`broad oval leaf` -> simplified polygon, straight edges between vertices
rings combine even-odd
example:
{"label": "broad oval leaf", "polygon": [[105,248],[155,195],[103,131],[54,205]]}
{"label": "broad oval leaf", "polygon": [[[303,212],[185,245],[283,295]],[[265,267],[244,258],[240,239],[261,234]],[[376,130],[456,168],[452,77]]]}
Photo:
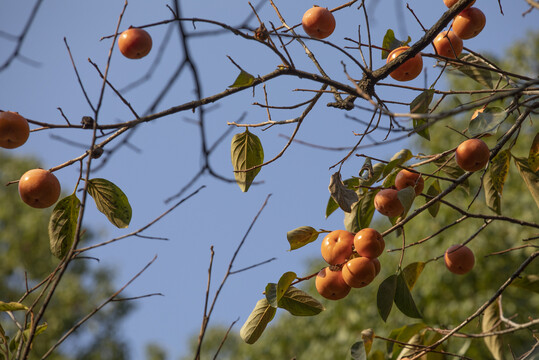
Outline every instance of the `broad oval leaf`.
{"label": "broad oval leaf", "polygon": [[64,198],[57,203],[51,215],[48,226],[48,229],[51,253],[55,256],[60,259],[64,258],[71,248],[75,237],[75,233],[80,209],[80,200],[73,194]]}
{"label": "broad oval leaf", "polygon": [[377,293],[377,306],[380,316],[385,323],[391,311],[394,300],[397,287],[397,275],[393,274],[384,280],[379,286]]}
{"label": "broad oval leaf", "polygon": [[27,307],[21,303],[15,302],[11,302],[5,303],[7,302],[0,301],[0,311],[15,311],[26,310],[29,308]]}
{"label": "broad oval leaf", "polygon": [[264,151],[260,139],[246,128],[245,132],[234,135],[231,144],[231,158],[236,181],[242,192],[247,192],[254,179],[260,171],[261,167],[248,171],[244,171],[246,170],[262,164],[264,159]]}
{"label": "broad oval leaf", "polygon": [[386,59],[388,56],[390,51],[391,51],[401,46],[408,45],[411,41],[411,39],[409,35],[406,41],[402,41],[395,38],[395,35],[393,30],[392,29],[388,29],[384,37],[383,42],[382,59]]}
{"label": "broad oval leaf", "polygon": [[348,188],[341,180],[341,176],[339,172],[337,172],[332,175],[330,179],[330,183],[328,188],[331,196],[334,200],[344,212],[349,213],[351,212],[351,208],[354,203],[358,201],[358,197],[355,191]]}
{"label": "broad oval leaf", "polygon": [[[495,325],[500,322],[499,309],[498,301],[495,301],[486,308],[481,322],[481,327],[483,332],[490,332],[494,331],[499,330],[500,327]],[[502,345],[503,347],[501,336],[497,335],[493,336],[484,337],[484,340],[487,347],[495,360],[501,360],[505,357],[503,357]]]}
{"label": "broad oval leaf", "polygon": [[515,164],[516,164],[521,176],[526,184],[536,203],[539,208],[539,174],[538,174],[530,169],[527,159],[523,158],[514,157]]}
{"label": "broad oval leaf", "polygon": [[127,197],[121,189],[113,183],[105,179],[99,178],[90,179],[88,183],[88,192],[94,200],[99,211],[104,214],[113,225],[119,228],[127,228],[131,220],[132,214],[132,210]]}
{"label": "broad oval leaf", "polygon": [[315,241],[321,233],[312,227],[308,226],[303,226],[287,232],[287,239],[290,245],[290,251],[298,249],[310,243]]}
{"label": "broad oval leaf", "polygon": [[[441,192],[441,188],[438,180],[436,179],[429,187],[427,190],[427,195],[434,197],[438,196]],[[440,206],[440,202],[438,201],[430,206],[428,209],[429,213],[432,217],[436,217],[438,213]],[[427,198],[424,202],[427,202],[431,200]]]}
{"label": "broad oval leaf", "polygon": [[308,294],[301,290],[296,288],[290,285],[279,302],[279,308],[282,308],[288,311],[295,316],[311,316],[319,314],[321,311],[325,310],[324,306],[318,301]]}
{"label": "broad oval leaf", "polygon": [[459,55],[460,60],[467,62],[469,64],[462,64],[452,63],[453,68],[460,71],[482,85],[489,89],[494,88],[493,81],[493,73],[495,72],[473,66],[476,65],[491,66],[479,57],[473,54],[466,54]]}
{"label": "broad oval leaf", "polygon": [[489,208],[498,214],[501,214],[501,198],[505,181],[508,173],[510,161],[510,154],[509,150],[504,150],[497,154],[495,158],[491,162],[490,166],[483,179],[484,183],[486,203]]}
{"label": "broad oval leaf", "polygon": [[277,284],[273,283],[268,283],[265,288],[264,292],[266,297],[267,302],[273,307],[276,308],[278,307],[277,298]]}
{"label": "broad oval leaf", "polygon": [[370,190],[359,195],[359,201],[353,204],[352,208],[350,213],[345,213],[344,220],[345,229],[349,231],[354,233],[360,230],[369,226],[374,214],[374,197],[379,190]]}
{"label": "broad oval leaf", "polygon": [[397,192],[397,196],[404,208],[403,216],[405,216],[411,207],[415,198],[415,191],[413,187],[409,186],[403,189],[402,189]]}
{"label": "broad oval leaf", "polygon": [[[326,208],[326,218],[328,218],[333,212],[339,208],[339,206],[331,196],[330,195]],[[357,178],[350,178],[343,181],[344,185],[349,189],[353,189],[359,186],[359,179]]]}
{"label": "broad oval leaf", "polygon": [[394,168],[403,164],[407,161],[411,159],[413,155],[411,151],[407,149],[403,149],[395,154],[391,159],[389,163],[385,165],[383,172],[383,177],[387,176]]}
{"label": "broad oval leaf", "polygon": [[239,75],[238,75],[233,84],[229,86],[230,88],[243,87],[249,86],[253,84],[254,80],[254,76],[242,70],[241,71]]}
{"label": "broad oval leaf", "polygon": [[537,133],[530,148],[528,159],[528,164],[530,168],[533,172],[538,172],[539,170],[539,133]]}
{"label": "broad oval leaf", "polygon": [[422,316],[417,308],[403,275],[402,272],[397,275],[397,283],[395,295],[395,303],[401,312],[406,315],[413,318],[421,318]]}
{"label": "broad oval leaf", "polygon": [[274,318],[277,309],[271,306],[266,299],[260,299],[255,306],[255,307],[242,327],[240,331],[240,336],[246,343],[251,344],[255,343],[260,337],[264,331],[269,322]]}
{"label": "broad oval leaf", "polygon": [[406,283],[409,289],[412,290],[419,277],[423,270],[426,264],[425,262],[415,262],[406,266],[403,270],[403,276]]}
{"label": "broad oval leaf", "polygon": [[486,134],[495,135],[501,123],[507,118],[508,114],[506,110],[502,108],[498,107],[487,107],[482,112],[478,112],[476,116],[472,118],[469,124],[468,128],[471,136],[477,136],[481,134]]}
{"label": "broad oval leaf", "polygon": [[297,277],[296,273],[294,272],[287,272],[282,275],[277,284],[277,290],[276,288],[277,298],[277,303],[279,302],[293,282]]}

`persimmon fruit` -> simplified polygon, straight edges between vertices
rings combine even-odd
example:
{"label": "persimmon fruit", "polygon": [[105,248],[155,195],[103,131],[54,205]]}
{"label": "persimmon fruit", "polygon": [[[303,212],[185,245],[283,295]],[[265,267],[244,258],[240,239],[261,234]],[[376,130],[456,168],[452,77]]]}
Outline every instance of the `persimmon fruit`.
{"label": "persimmon fruit", "polygon": [[486,18],[484,13],[479,9],[475,7],[471,7],[464,10],[456,16],[454,20],[453,19],[452,29],[456,35],[460,38],[465,40],[470,39],[478,35],[483,29],[486,23]]}
{"label": "persimmon fruit", "polygon": [[346,284],[354,288],[360,288],[366,286],[371,283],[379,272],[380,266],[378,259],[370,259],[366,257],[358,257],[350,260],[343,266],[342,271],[342,276]]}
{"label": "persimmon fruit", "polygon": [[[423,68],[423,61],[420,52],[413,57],[409,59],[402,64],[396,69],[389,74],[394,79],[401,82],[408,81],[415,79],[421,72]],[[409,46],[403,46],[395,49],[389,54],[385,62],[388,63],[392,61],[396,58],[403,52],[409,49]]]}
{"label": "persimmon fruit", "polygon": [[398,191],[410,186],[413,187],[415,192],[416,196],[422,192],[424,188],[424,180],[420,174],[415,172],[410,171],[403,168],[396,176],[395,181],[395,186]]}
{"label": "persimmon fruit", "polygon": [[344,282],[342,275],[342,271],[338,267],[328,266],[323,269],[318,273],[316,277],[315,284],[317,290],[320,295],[325,298],[331,300],[338,300],[343,298],[347,296],[351,289],[349,285]]}
{"label": "persimmon fruit", "polygon": [[322,256],[327,263],[331,265],[336,265],[344,263],[352,254],[353,250],[354,236],[356,234],[343,230],[335,230],[326,235],[321,244],[321,252]]}
{"label": "persimmon fruit", "polygon": [[443,56],[451,58],[457,58],[461,53],[463,49],[463,42],[461,38],[456,35],[453,31],[443,31],[434,39],[433,44],[436,50],[437,54]]}
{"label": "persimmon fruit", "polygon": [[323,39],[326,38],[332,34],[336,26],[336,22],[334,16],[327,8],[315,6],[305,12],[302,18],[302,25],[305,32],[311,37],[319,39]]}
{"label": "persimmon fruit", "polygon": [[475,262],[475,258],[472,250],[464,245],[457,244],[453,245],[447,249],[444,255],[445,264],[448,270],[453,273],[461,275],[467,273],[473,269]]}
{"label": "persimmon fruit", "polygon": [[391,217],[395,217],[401,215],[404,211],[404,207],[398,197],[398,191],[394,189],[383,189],[378,192],[375,196],[374,201],[374,205],[377,211],[386,216]]}
{"label": "persimmon fruit", "polygon": [[139,59],[145,57],[151,51],[152,45],[152,39],[149,33],[143,29],[139,28],[131,27],[130,28],[121,33],[118,39],[118,46],[122,54],[126,57],[130,59]]}
{"label": "persimmon fruit", "polygon": [[[451,8],[454,4],[458,2],[458,0],[443,0],[445,5],[449,8]],[[474,4],[475,2],[475,0],[470,4],[465,8],[468,8]]]}
{"label": "persimmon fruit", "polygon": [[480,170],[484,168],[487,164],[489,160],[490,154],[489,148],[483,140],[479,139],[468,139],[459,145],[456,150],[456,162],[460,168],[466,171],[472,172]]}
{"label": "persimmon fruit", "polygon": [[376,230],[372,228],[364,228],[357,232],[354,237],[354,246],[355,250],[360,256],[369,258],[373,259],[379,257],[382,253],[385,247],[385,242],[381,234]]}
{"label": "persimmon fruit", "polygon": [[40,169],[32,169],[23,174],[19,181],[18,186],[19,194],[22,201],[28,205],[35,208],[47,208],[57,202],[61,192],[61,187],[59,182],[55,175],[48,170]]}
{"label": "persimmon fruit", "polygon": [[30,130],[27,120],[16,112],[6,111],[4,112],[0,112],[0,147],[8,149],[13,149],[22,146],[27,140],[29,138]]}

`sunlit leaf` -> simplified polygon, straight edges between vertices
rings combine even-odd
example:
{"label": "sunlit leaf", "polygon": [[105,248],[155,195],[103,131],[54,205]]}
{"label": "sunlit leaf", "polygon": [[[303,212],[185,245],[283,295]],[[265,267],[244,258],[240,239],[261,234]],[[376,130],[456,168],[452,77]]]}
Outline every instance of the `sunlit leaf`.
{"label": "sunlit leaf", "polygon": [[240,331],[240,336],[246,343],[251,344],[255,343],[260,337],[268,324],[274,317],[276,312],[276,308],[272,307],[265,298],[258,301],[255,307],[242,327]]}
{"label": "sunlit leaf", "polygon": [[403,275],[402,272],[397,275],[397,283],[395,295],[395,303],[401,312],[406,315],[413,318],[421,318],[422,316],[417,308]]}
{"label": "sunlit leaf", "polygon": [[401,46],[408,45],[411,41],[411,37],[410,39],[409,35],[406,41],[402,41],[395,38],[395,35],[393,30],[392,29],[388,29],[384,37],[383,42],[383,46],[381,46],[385,49],[382,51],[382,59],[386,59],[388,57],[390,50],[391,51]]}
{"label": "sunlit leaf", "polygon": [[235,80],[233,84],[228,87],[232,88],[239,87],[244,87],[252,85],[254,81],[254,76],[242,70],[238,76]]}
{"label": "sunlit leaf", "polygon": [[105,215],[112,224],[119,228],[127,228],[131,220],[132,214],[132,210],[127,197],[120,188],[108,180],[100,178],[95,178],[88,181],[88,193],[91,195],[95,202],[98,210]]}
{"label": "sunlit leaf", "polygon": [[315,241],[318,237],[320,233],[315,229],[309,226],[303,226],[287,232],[287,239],[290,245],[290,250],[298,249],[310,243]]}
{"label": "sunlit leaf", "polygon": [[80,200],[73,194],[64,198],[57,203],[51,215],[48,226],[49,239],[50,243],[50,249],[53,255],[60,259],[64,258],[65,256],[71,248],[75,237],[75,233],[80,207]]}
{"label": "sunlit leaf", "polygon": [[539,133],[537,133],[530,148],[528,159],[528,164],[530,168],[533,172],[538,172],[539,170]]}
{"label": "sunlit leaf", "polygon": [[305,292],[290,285],[280,300],[278,306],[288,311],[293,315],[298,316],[311,316],[316,315],[325,309],[321,303],[311,296]]}
{"label": "sunlit leaf", "polygon": [[383,174],[384,177],[388,175],[394,168],[403,164],[407,161],[411,159],[413,155],[411,151],[407,149],[403,149],[398,152],[393,156],[388,164],[384,167]]}
{"label": "sunlit leaf", "polygon": [[354,190],[348,189],[346,185],[341,181],[341,176],[339,172],[337,172],[332,175],[330,179],[329,190],[331,196],[343,211],[349,213],[353,204],[358,201],[358,197],[356,192]]}
{"label": "sunlit leaf", "polygon": [[[499,326],[494,326],[500,321],[498,301],[495,301],[486,308],[481,322],[481,327],[483,332],[490,332],[494,331],[499,330]],[[502,340],[500,334],[495,336],[489,336],[483,338],[487,347],[495,360],[501,360],[504,358],[502,348],[503,347]]]}
{"label": "sunlit leaf", "polygon": [[505,181],[508,173],[510,162],[510,154],[509,150],[505,150],[498,153],[492,160],[488,170],[487,170],[483,179],[484,183],[486,204],[492,210],[498,214],[501,214],[501,198]]}
{"label": "sunlit leaf", "polygon": [[244,171],[246,170],[262,164],[264,159],[264,151],[260,139],[246,128],[245,132],[234,135],[231,144],[231,158],[236,181],[242,192],[247,192],[250,186],[261,169],[260,167],[249,171]]}
{"label": "sunlit leaf", "polygon": [[406,283],[409,289],[412,290],[413,288],[424,268],[426,263],[422,262],[415,262],[406,266],[403,270],[403,276]]}
{"label": "sunlit leaf", "polygon": [[519,171],[521,175],[537,205],[539,208],[539,174],[531,170],[528,164],[527,159],[523,158],[513,157]]}
{"label": "sunlit leaf", "polygon": [[[429,106],[432,101],[434,93],[434,89],[429,89],[422,92],[411,102],[410,107],[410,113],[419,113],[424,114],[429,112]],[[417,134],[430,141],[430,135],[428,126],[423,127],[428,124],[428,119],[423,118],[417,119],[413,118],[413,126],[416,131],[417,129]]]}
{"label": "sunlit leaf", "polygon": [[[438,180],[436,179],[429,187],[427,190],[427,195],[434,197],[438,196],[441,192],[441,188]],[[440,207],[440,203],[439,201],[431,205],[428,209],[429,213],[432,217],[436,217],[438,213]],[[424,199],[426,203],[432,199]]]}
{"label": "sunlit leaf", "polygon": [[539,293],[539,275],[529,274],[531,275],[524,275],[517,278],[511,283],[511,285],[537,293]]}
{"label": "sunlit leaf", "polygon": [[397,275],[393,274],[384,280],[379,286],[377,293],[377,305],[378,311],[380,316],[385,323],[391,311],[394,300],[397,287]]}
{"label": "sunlit leaf", "polygon": [[296,273],[292,272],[287,272],[282,275],[277,284],[277,303],[279,302],[286,292],[292,283],[297,277]]}
{"label": "sunlit leaf", "polygon": [[366,329],[361,332],[361,334],[366,355],[368,356],[372,347],[373,342],[375,337],[375,332],[371,329]]}
{"label": "sunlit leaf", "polygon": [[24,305],[20,303],[16,302],[11,302],[5,303],[7,302],[0,301],[0,311],[14,311],[27,310],[28,308]]}

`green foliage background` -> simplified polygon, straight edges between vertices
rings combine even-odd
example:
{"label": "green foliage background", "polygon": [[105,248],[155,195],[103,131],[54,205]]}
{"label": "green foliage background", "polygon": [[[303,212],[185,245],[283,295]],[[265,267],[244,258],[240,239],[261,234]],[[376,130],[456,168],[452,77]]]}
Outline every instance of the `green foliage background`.
{"label": "green foliage background", "polygon": [[[532,252],[531,247],[496,255],[490,254],[525,244],[537,244],[537,240],[526,242],[522,240],[537,235],[532,229],[501,221],[492,223],[468,244],[477,257],[473,272],[463,276],[451,274],[446,269],[441,256],[450,245],[466,241],[484,222],[479,219],[469,219],[424,243],[406,250],[404,264],[435,259],[427,264],[412,292],[416,303],[424,315],[423,321],[431,327],[451,328],[459,324],[492,296],[495,292]],[[400,252],[396,251],[381,255],[382,272],[367,288],[355,289],[344,299],[334,302],[319,297],[314,287],[314,281],[310,281],[302,288],[323,302],[327,310],[314,317],[293,317],[283,311],[269,325],[259,341],[253,345],[247,345],[240,338],[237,330],[231,332],[219,354],[219,359],[350,359],[350,346],[361,338],[360,334],[363,329],[372,328],[378,336],[385,337],[394,329],[418,321],[404,316],[394,306],[386,324],[379,318],[376,305],[376,293],[380,283],[397,270]],[[512,161],[503,193],[502,214],[518,219],[538,223],[539,211]],[[465,138],[449,128],[465,131],[472,112],[435,124],[430,130],[431,142],[415,136],[412,148],[414,153],[434,154],[457,146]],[[494,59],[501,68],[531,77],[537,77],[539,73],[539,32],[529,34],[507,51],[505,59]],[[539,294],[511,286],[503,295],[504,316],[522,324],[538,316]],[[433,218],[426,211],[405,226],[406,244],[418,241],[462,216],[443,204],[436,218]],[[474,202],[471,202],[479,187],[481,176],[479,172],[470,177],[470,191],[456,191],[445,199],[465,209],[471,204],[468,211],[475,213],[495,214],[486,207],[483,190]],[[466,356],[475,359],[489,358],[489,353],[482,339],[469,340],[453,338],[445,349],[453,352],[466,351]],[[509,358],[511,351],[518,356],[531,348],[534,342],[529,329],[503,337],[504,354]],[[538,124],[528,119],[518,135],[518,141],[511,151],[514,156],[527,157],[534,136],[539,130]],[[207,334],[201,359],[213,358],[229,324],[211,327]],[[484,89],[481,85],[455,71],[448,77],[450,89]],[[470,95],[457,95],[443,102],[443,108],[451,108],[459,104],[470,102]],[[370,358],[383,359],[386,344],[383,340],[375,339]],[[514,120],[509,118],[496,135],[484,140],[492,147]],[[386,238],[386,250],[400,247],[402,239],[393,233]],[[481,332],[480,319],[475,319],[463,331],[473,333]],[[381,232],[391,226],[387,219],[379,219],[372,225]],[[536,260],[526,269],[525,274],[539,274],[539,265]],[[315,272],[325,265],[315,258],[308,273]],[[417,198],[414,207],[422,205],[425,199]],[[429,172],[435,168],[421,167],[420,171]],[[439,355],[430,355],[429,359],[444,358]],[[192,337],[193,350],[196,345],[196,337]],[[425,191],[432,182],[427,180]],[[485,95],[474,95],[473,100]],[[501,103],[492,105],[507,106]],[[338,212],[331,216],[340,216]]]}
{"label": "green foliage background", "polygon": [[[0,256],[0,302],[18,301],[25,292],[25,275],[30,288],[36,285],[50,274],[59,262],[50,252],[47,229],[51,210],[32,209],[20,201],[16,184],[7,187],[3,186],[0,192]],[[52,300],[44,319],[48,326],[47,330],[36,338],[30,359],[38,359],[71,327],[117,290],[111,284],[113,270],[103,265],[93,266],[91,258],[74,260],[63,278]],[[120,360],[129,358],[127,345],[119,332],[119,324],[132,308],[128,302],[117,302],[102,309],[87,323],[76,331],[49,359],[58,360],[88,360],[109,359]],[[0,152],[0,183],[5,184],[20,177],[28,169],[39,167],[37,163],[29,159],[15,158],[5,152]],[[4,313],[0,313],[0,321],[8,336],[13,337],[16,330],[11,319]],[[34,292],[23,303],[29,307],[37,296]]]}

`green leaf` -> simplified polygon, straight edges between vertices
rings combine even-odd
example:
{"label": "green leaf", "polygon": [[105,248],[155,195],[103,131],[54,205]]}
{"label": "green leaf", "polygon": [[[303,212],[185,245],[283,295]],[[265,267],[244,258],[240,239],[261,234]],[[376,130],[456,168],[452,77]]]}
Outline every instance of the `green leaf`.
{"label": "green leaf", "polygon": [[88,193],[91,195],[95,202],[98,210],[105,215],[112,224],[119,228],[127,228],[131,220],[132,214],[132,210],[127,197],[120,188],[108,180],[100,178],[95,178],[88,181]]}
{"label": "green leaf", "polygon": [[331,176],[330,180],[329,189],[330,195],[344,212],[349,213],[353,204],[358,201],[358,197],[355,191],[348,188],[341,180],[341,176],[338,171]]}
{"label": "green leaf", "polygon": [[247,192],[254,179],[261,169],[260,167],[246,172],[245,170],[262,164],[264,159],[264,151],[260,139],[246,128],[245,132],[234,135],[231,144],[231,158],[234,171],[234,175],[237,183],[242,191],[243,192]]}
{"label": "green leaf", "polygon": [[290,285],[279,302],[279,308],[282,308],[288,311],[295,316],[312,316],[318,314],[325,309],[322,304],[308,294],[303,291],[298,289]]}
{"label": "green leaf", "polygon": [[325,215],[326,219],[336,210],[339,208],[338,204],[336,203],[334,199],[330,196],[327,203]]}
{"label": "green leaf", "polygon": [[404,208],[404,213],[400,216],[405,217],[411,207],[415,198],[415,191],[413,187],[409,186],[403,189],[402,189],[397,192],[397,196]]}
{"label": "green leaf", "polygon": [[530,168],[533,172],[538,172],[539,170],[539,133],[537,133],[530,148],[528,159],[528,164]]}
{"label": "green leaf", "polygon": [[384,37],[383,41],[383,45],[382,47],[387,50],[382,50],[382,59],[386,59],[388,57],[390,50],[391,51],[401,46],[403,46],[408,45],[411,41],[411,39],[409,35],[406,41],[402,41],[395,38],[394,32],[392,29],[388,29]]}
{"label": "green leaf", "polygon": [[[429,112],[429,106],[432,101],[434,93],[434,89],[429,89],[422,92],[411,102],[410,107],[410,113],[420,113],[424,114]],[[424,118],[417,119],[413,118],[413,124],[414,130],[418,130],[417,131],[417,134],[430,141],[430,135],[428,126],[422,129],[421,128],[428,124],[428,119]]]}
{"label": "green leaf", "polygon": [[406,315],[413,318],[420,318],[422,317],[419,311],[416,306],[409,289],[403,276],[402,272],[397,275],[397,283],[395,297],[395,303],[401,312]]}
{"label": "green leaf", "polygon": [[229,86],[229,88],[244,87],[249,86],[253,84],[255,77],[250,74],[242,70],[238,76],[235,80],[233,84]]}
{"label": "green leaf", "polygon": [[[495,301],[486,308],[482,319],[481,324],[482,332],[490,332],[494,331],[499,330],[499,326],[494,326],[500,321],[498,301]],[[501,336],[497,335],[493,336],[484,337],[484,340],[487,347],[495,360],[501,360],[505,357],[503,357],[502,345],[503,347]]]}
{"label": "green leaf", "polygon": [[384,280],[379,286],[377,293],[377,306],[380,316],[385,323],[391,311],[394,300],[397,287],[397,275],[393,274]]}
{"label": "green leaf", "polygon": [[490,166],[483,179],[485,192],[486,203],[489,208],[498,214],[501,214],[501,198],[505,181],[508,173],[510,161],[510,154],[509,150],[505,150],[498,153],[494,159],[492,159]]}
{"label": "green leaf", "polygon": [[351,356],[352,360],[367,360],[367,354],[364,345],[363,341],[359,341],[355,343],[354,343],[351,348]]}
{"label": "green leaf", "polygon": [[490,108],[485,108],[482,112],[478,112],[476,116],[472,118],[469,124],[468,129],[471,136],[477,136],[481,134],[486,134],[495,135],[501,123],[508,117],[508,113],[503,108],[497,107],[488,107]]}
{"label": "green leaf", "polygon": [[537,293],[539,293],[539,275],[529,274],[531,275],[525,275],[515,279],[511,284],[511,285]]}
{"label": "green leaf", "polygon": [[319,236],[320,232],[313,228],[309,226],[303,226],[287,232],[287,239],[290,245],[290,251],[298,249],[310,243],[315,241]]}
{"label": "green leaf", "polygon": [[268,283],[265,288],[265,294],[267,302],[273,307],[276,308],[278,307],[277,298],[277,285],[274,283]]}
{"label": "green leaf", "polygon": [[8,302],[8,303],[0,301],[0,311],[14,311],[27,310],[28,308],[24,305],[20,303],[16,302]]}
{"label": "green leaf", "polygon": [[260,337],[268,324],[274,317],[276,313],[276,309],[270,305],[266,299],[260,299],[255,306],[255,307],[242,327],[240,331],[240,336],[246,343],[251,344],[255,343]]}
{"label": "green leaf", "polygon": [[296,273],[292,272],[285,272],[281,277],[278,282],[277,287],[276,294],[277,292],[277,303],[280,301],[292,283],[297,277]]}
{"label": "green leaf", "polygon": [[[427,195],[434,197],[438,196],[441,192],[441,188],[438,180],[435,180],[429,187],[427,190]],[[440,202],[438,201],[429,207],[428,210],[431,216],[434,217],[437,215],[440,207]],[[425,203],[431,200],[427,198],[426,200],[425,198]]]}
{"label": "green leaf", "polygon": [[415,262],[406,266],[403,270],[403,276],[407,286],[410,290],[412,290],[419,277],[423,270],[426,264],[425,262]]}
{"label": "green leaf", "polygon": [[413,155],[411,151],[407,149],[403,149],[395,154],[391,159],[389,163],[384,167],[383,172],[383,177],[387,176],[394,168],[403,164],[407,161],[411,159]]}
{"label": "green leaf", "polygon": [[453,68],[463,73],[485,87],[490,89],[494,88],[493,80],[492,76],[493,72],[485,69],[478,68],[473,65],[481,65],[485,66],[490,67],[490,65],[479,57],[475,55],[471,54],[462,54],[458,57],[469,64],[464,64],[466,65],[453,63],[451,64]]}
{"label": "green leaf", "polygon": [[60,259],[64,258],[65,256],[71,248],[75,237],[75,233],[80,207],[80,200],[73,194],[64,198],[57,203],[50,217],[48,228],[50,245],[50,249],[53,255]]}
{"label": "green leaf", "polygon": [[519,171],[521,175],[537,205],[539,208],[539,175],[535,172],[531,170],[528,164],[527,159],[523,158],[513,157]]}
{"label": "green leaf", "polygon": [[375,209],[374,206],[374,197],[379,190],[370,190],[366,192],[359,195],[359,201],[353,204],[352,208],[350,213],[345,213],[344,220],[345,230],[352,232],[357,232],[361,229],[365,228],[369,226],[374,214]]}

